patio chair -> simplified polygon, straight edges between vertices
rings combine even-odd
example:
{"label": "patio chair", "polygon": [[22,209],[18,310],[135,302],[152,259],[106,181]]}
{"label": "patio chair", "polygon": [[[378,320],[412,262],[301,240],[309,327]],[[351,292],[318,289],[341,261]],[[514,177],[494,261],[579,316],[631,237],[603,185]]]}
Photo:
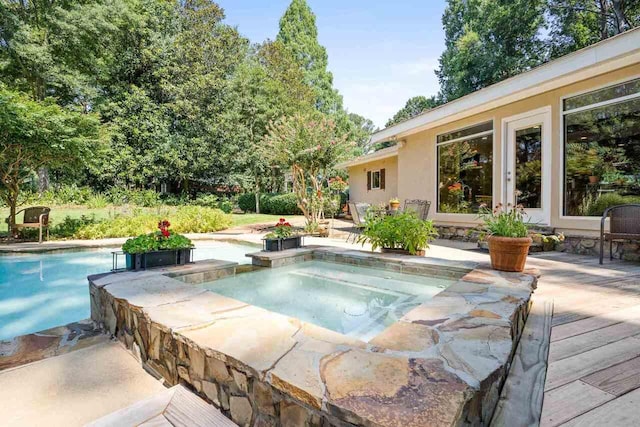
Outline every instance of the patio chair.
{"label": "patio chair", "polygon": [[[43,239],[43,229],[46,229],[46,233],[47,241],[49,238],[49,214],[51,209],[49,207],[39,206],[22,209],[16,212],[16,219],[19,213],[23,213],[23,220],[21,224],[16,223],[15,226],[18,231],[28,228],[39,228],[39,243],[42,243]],[[5,221],[7,224],[10,222],[8,217]]]}
{"label": "patio chair", "polygon": [[[612,248],[614,240],[633,240],[640,241],[640,204],[625,204],[611,207],[605,210],[601,219],[600,236],[600,255],[599,262],[603,265],[604,245],[605,240],[609,240],[609,250],[610,260],[613,260]],[[609,232],[605,232],[605,222],[609,217]]]}
{"label": "patio chair", "polygon": [[349,208],[351,213],[353,224],[346,241],[347,243],[353,235],[353,242],[355,243],[358,231],[365,227],[366,219],[366,214],[368,209],[370,205],[366,203],[354,203],[349,203]]}
{"label": "patio chair", "polygon": [[426,200],[422,200],[416,199],[412,200],[408,199],[405,202],[403,212],[407,212],[411,211],[415,212],[418,217],[423,220],[427,219],[430,208],[431,202]]}

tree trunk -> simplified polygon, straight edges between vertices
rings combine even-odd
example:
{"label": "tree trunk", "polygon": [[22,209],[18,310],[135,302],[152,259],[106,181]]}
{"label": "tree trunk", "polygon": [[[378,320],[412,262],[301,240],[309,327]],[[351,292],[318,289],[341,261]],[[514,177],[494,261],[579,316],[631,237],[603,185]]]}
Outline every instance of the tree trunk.
{"label": "tree trunk", "polygon": [[18,234],[18,231],[15,225],[16,223],[17,198],[17,193],[15,196],[9,196],[9,201],[8,199],[10,211],[9,218],[9,223],[8,227],[9,235],[16,238]]}
{"label": "tree trunk", "polygon": [[600,30],[601,34],[600,36],[600,40],[605,40],[608,36],[608,25],[607,25],[609,0],[599,0],[600,18],[599,16],[600,24]]}
{"label": "tree trunk", "polygon": [[50,185],[49,169],[45,167],[42,167],[38,169],[38,189],[40,196],[45,191],[49,189]]}
{"label": "tree trunk", "polygon": [[625,13],[625,9],[624,0],[612,0],[612,8],[614,12],[616,20],[617,28],[617,32],[621,33],[628,30],[628,29],[633,28]]}
{"label": "tree trunk", "polygon": [[256,181],[255,190],[255,197],[256,213],[259,214],[260,214],[260,186],[258,181]]}

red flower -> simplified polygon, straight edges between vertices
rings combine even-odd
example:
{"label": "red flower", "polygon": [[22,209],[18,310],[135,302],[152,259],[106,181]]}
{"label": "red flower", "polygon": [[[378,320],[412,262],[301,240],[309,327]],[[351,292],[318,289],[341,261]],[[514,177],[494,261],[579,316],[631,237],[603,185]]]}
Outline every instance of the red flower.
{"label": "red flower", "polygon": [[162,233],[164,237],[168,238],[170,235],[169,231],[166,229],[162,229],[161,232]]}

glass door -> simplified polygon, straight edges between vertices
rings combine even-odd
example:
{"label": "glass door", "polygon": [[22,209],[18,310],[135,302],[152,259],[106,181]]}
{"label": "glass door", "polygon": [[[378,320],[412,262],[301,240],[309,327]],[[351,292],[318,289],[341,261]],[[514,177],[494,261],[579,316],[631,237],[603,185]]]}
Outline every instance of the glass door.
{"label": "glass door", "polygon": [[527,214],[530,221],[542,225],[550,225],[550,151],[551,141],[550,134],[550,112],[546,111],[507,121],[506,130],[506,169],[505,173],[506,205],[508,209],[522,206]]}

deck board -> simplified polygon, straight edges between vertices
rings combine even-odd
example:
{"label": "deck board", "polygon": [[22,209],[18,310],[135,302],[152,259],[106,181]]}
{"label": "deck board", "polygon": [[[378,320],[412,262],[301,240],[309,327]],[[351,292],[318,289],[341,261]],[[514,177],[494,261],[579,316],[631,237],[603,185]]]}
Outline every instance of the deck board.
{"label": "deck board", "polygon": [[616,260],[600,266],[596,257],[567,254],[547,253],[540,256],[531,256],[528,265],[540,269],[541,275],[535,295],[554,300],[554,307],[547,372],[541,420],[540,426],[607,426],[637,425],[640,418],[640,339],[640,264]]}
{"label": "deck board", "polygon": [[615,399],[615,396],[583,382],[579,380],[577,380],[555,389],[545,394],[540,425],[542,427],[553,427],[558,426],[599,406],[611,400]]}
{"label": "deck board", "polygon": [[630,391],[640,387],[640,357],[639,357],[602,370],[583,378],[582,381],[608,393],[618,396],[620,396]]}
{"label": "deck board", "polygon": [[640,325],[633,322],[622,322],[610,326],[554,342],[553,348],[549,351],[549,363],[564,359],[587,351],[613,343],[640,333]]}
{"label": "deck board", "polygon": [[582,415],[577,417],[566,423],[562,424],[563,427],[580,427],[625,426],[637,426],[639,419],[640,395],[640,389],[637,389],[616,399],[610,401]]}

